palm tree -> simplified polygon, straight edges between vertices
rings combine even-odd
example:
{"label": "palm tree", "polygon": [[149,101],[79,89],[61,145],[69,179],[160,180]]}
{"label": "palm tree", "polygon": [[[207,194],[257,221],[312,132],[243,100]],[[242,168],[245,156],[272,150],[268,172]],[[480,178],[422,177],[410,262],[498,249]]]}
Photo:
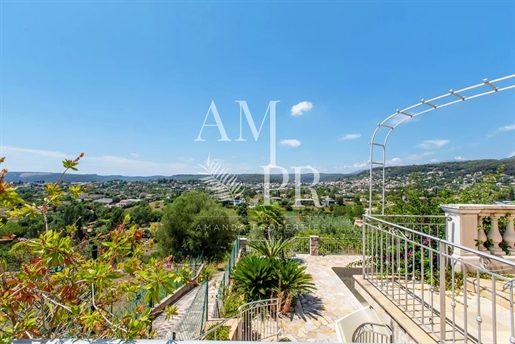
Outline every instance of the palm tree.
{"label": "palm tree", "polygon": [[294,242],[290,239],[284,240],[282,239],[276,240],[272,238],[268,240],[249,242],[248,246],[254,249],[257,253],[257,254],[265,257],[271,259],[284,258],[284,254],[285,250],[289,248],[292,244]]}
{"label": "palm tree", "polygon": [[313,291],[316,289],[311,275],[306,272],[306,266],[300,266],[300,263],[292,260],[281,260],[276,266],[275,272],[277,275],[279,281],[279,285],[277,289],[278,294],[281,301],[280,310],[281,308],[281,313],[286,314],[290,309],[294,296],[298,293],[302,294]]}
{"label": "palm tree", "polygon": [[288,312],[291,306],[294,296],[298,293],[302,294],[316,290],[312,276],[306,272],[306,267],[292,260],[275,259],[253,256],[248,256],[238,262],[234,271],[233,276],[236,290],[245,295],[247,301],[255,301],[275,297],[280,298],[280,311],[284,314]]}
{"label": "palm tree", "polygon": [[281,210],[278,206],[269,206],[261,205],[253,212],[252,216],[257,222],[259,226],[263,226],[263,235],[265,240],[270,239],[270,233],[271,227],[276,226],[278,227],[283,225],[284,221],[284,217]]}
{"label": "palm tree", "polygon": [[247,256],[238,262],[234,270],[232,277],[235,283],[237,290],[243,293],[247,301],[253,301],[270,298],[273,291],[277,284],[277,279],[274,267],[271,260],[255,256]]}

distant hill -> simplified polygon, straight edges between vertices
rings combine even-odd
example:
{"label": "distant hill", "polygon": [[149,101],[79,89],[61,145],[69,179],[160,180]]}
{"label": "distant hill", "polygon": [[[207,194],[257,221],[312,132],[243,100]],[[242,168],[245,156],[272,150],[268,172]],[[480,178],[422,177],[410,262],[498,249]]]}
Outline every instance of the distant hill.
{"label": "distant hill", "polygon": [[[195,174],[181,174],[169,176],[156,175],[152,176],[133,176],[111,175],[83,174],[75,174],[69,173],[64,176],[63,180],[67,182],[99,182],[115,180],[132,181],[147,181],[156,180],[160,178],[165,178],[177,180],[195,180],[203,177],[203,175]],[[51,182],[57,181],[61,174],[49,172],[9,172],[5,179],[8,182],[34,182],[38,181]],[[242,174],[238,175],[238,181],[245,183],[263,183],[263,174]],[[339,174],[320,174],[320,181],[335,181],[350,177],[352,174]],[[282,175],[275,174],[270,176],[270,182],[274,183],[278,183],[282,182]],[[301,182],[311,182],[313,179],[313,174],[303,174],[301,178]],[[295,181],[295,174],[290,174],[289,181]]]}
{"label": "distant hill", "polygon": [[[95,174],[76,174],[68,173],[64,176],[63,180],[67,182],[98,182],[114,180],[135,181],[146,181],[161,178],[171,178],[168,176],[131,176],[111,175],[103,176]],[[37,181],[52,182],[56,182],[61,175],[61,173],[43,172],[9,172],[6,176],[5,180],[8,182],[16,182],[20,181],[25,182],[33,182]]]}
{"label": "distant hill", "polygon": [[[486,174],[495,172],[501,165],[505,165],[505,174],[515,176],[515,158],[508,158],[498,160],[492,159],[444,162],[431,164],[417,165],[394,166],[386,168],[387,177],[393,177],[406,176],[414,172],[418,172],[425,173],[433,171],[441,171],[445,174],[451,174],[456,177],[472,174],[480,171]],[[98,182],[115,180],[132,181],[145,181],[156,180],[159,178],[172,178],[176,180],[192,180],[201,178],[203,175],[191,174],[181,174],[169,176],[156,175],[154,176],[131,176],[113,175],[81,174],[67,173],[64,178],[64,181],[71,182]],[[9,172],[6,177],[6,182],[33,182],[37,181],[54,182],[60,177],[60,173],[40,172]],[[338,173],[320,173],[320,182],[337,181],[350,178],[360,178],[368,176],[369,169],[346,174]],[[263,174],[242,174],[238,175],[238,180],[241,182],[254,184],[263,182]],[[270,182],[279,184],[282,180],[282,175],[271,175]],[[301,182],[311,182],[313,179],[313,174],[303,174],[301,178]],[[288,180],[293,183],[295,176],[291,173]]]}

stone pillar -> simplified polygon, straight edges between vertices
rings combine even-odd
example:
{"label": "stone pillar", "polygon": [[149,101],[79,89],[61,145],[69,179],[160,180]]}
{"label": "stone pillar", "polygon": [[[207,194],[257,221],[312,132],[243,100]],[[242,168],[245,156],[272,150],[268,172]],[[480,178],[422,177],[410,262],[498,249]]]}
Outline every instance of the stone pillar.
{"label": "stone pillar", "polygon": [[499,230],[498,221],[500,216],[497,214],[493,214],[490,216],[491,220],[491,228],[488,234],[488,238],[491,240],[493,245],[489,248],[491,254],[498,255],[505,255],[505,252],[499,246],[502,240],[503,239]]}
{"label": "stone pillar", "polygon": [[487,251],[486,246],[485,248],[484,244],[487,240],[487,237],[484,231],[483,224],[485,217],[486,216],[480,215],[478,217],[478,231],[477,240],[480,241],[478,248],[479,251]]}
{"label": "stone pillar", "polygon": [[319,248],[319,236],[312,235],[311,237],[310,235],[310,255],[313,256],[318,256]]}
{"label": "stone pillar", "polygon": [[247,238],[241,238],[240,236],[240,254],[243,255],[246,253],[246,249],[248,240]]}
{"label": "stone pillar", "polygon": [[[482,209],[482,205],[449,204],[450,205],[441,205],[441,207],[445,212],[446,216],[450,218],[450,221],[447,221],[446,234],[446,240],[462,246],[477,250],[475,238],[478,238],[479,214]],[[456,248],[454,251],[454,255],[461,256],[473,255],[473,253]]]}
{"label": "stone pillar", "polygon": [[507,243],[509,246],[508,250],[509,250],[512,256],[515,255],[515,230],[514,221],[515,217],[513,216],[507,216],[508,222],[505,234],[504,235],[504,239]]}

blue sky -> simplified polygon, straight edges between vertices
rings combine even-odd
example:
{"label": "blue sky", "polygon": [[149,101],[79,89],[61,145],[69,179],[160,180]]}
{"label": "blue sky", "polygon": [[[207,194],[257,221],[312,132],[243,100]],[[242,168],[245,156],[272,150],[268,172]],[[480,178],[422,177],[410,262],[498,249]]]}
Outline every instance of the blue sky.
{"label": "blue sky", "polygon": [[[213,1],[167,2],[41,2],[2,1],[1,6],[1,95],[0,154],[7,157],[5,166],[12,171],[60,171],[60,160],[86,152],[80,167],[80,173],[139,175],[198,173],[208,157],[219,159],[226,168],[235,173],[260,172],[270,159],[269,117],[256,142],[245,120],[242,125],[245,142],[236,141],[240,134],[240,111],[238,101],[246,101],[258,128],[270,101],[277,100],[276,139],[277,164],[293,172],[291,166],[313,165],[321,172],[350,172],[367,168],[370,138],[377,124],[395,111],[447,92],[480,83],[484,78],[494,79],[515,73],[515,3],[487,1],[334,2],[217,2]],[[398,127],[389,139],[387,159],[391,164],[416,164],[464,159],[505,158],[515,153],[515,92],[510,90],[429,113]],[[204,127],[202,137],[205,141],[195,141],[208,114],[208,123],[214,123],[213,114],[208,112],[211,102],[215,103],[229,141],[220,141],[219,127]]]}

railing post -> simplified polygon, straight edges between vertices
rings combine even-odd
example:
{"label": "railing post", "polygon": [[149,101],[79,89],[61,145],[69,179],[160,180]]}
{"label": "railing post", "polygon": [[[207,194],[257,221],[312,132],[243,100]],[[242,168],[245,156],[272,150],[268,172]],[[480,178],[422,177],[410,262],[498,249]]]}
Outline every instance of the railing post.
{"label": "railing post", "polygon": [[311,235],[310,238],[310,255],[313,256],[318,256],[319,252],[319,236],[313,235]]}
{"label": "railing post", "polygon": [[366,257],[365,259],[366,241],[366,226],[367,228],[366,219],[364,215],[362,218],[362,276],[364,279],[365,275],[365,265]]}
{"label": "railing post", "polygon": [[[446,268],[447,258],[445,255],[447,252],[447,248],[445,242],[439,242],[440,260],[440,272],[439,270],[440,277],[440,342],[445,344],[446,332]],[[454,283],[454,281],[451,282]]]}
{"label": "railing post", "polygon": [[241,255],[244,255],[246,253],[247,249],[247,243],[248,239],[246,238],[239,238],[239,243]]}

